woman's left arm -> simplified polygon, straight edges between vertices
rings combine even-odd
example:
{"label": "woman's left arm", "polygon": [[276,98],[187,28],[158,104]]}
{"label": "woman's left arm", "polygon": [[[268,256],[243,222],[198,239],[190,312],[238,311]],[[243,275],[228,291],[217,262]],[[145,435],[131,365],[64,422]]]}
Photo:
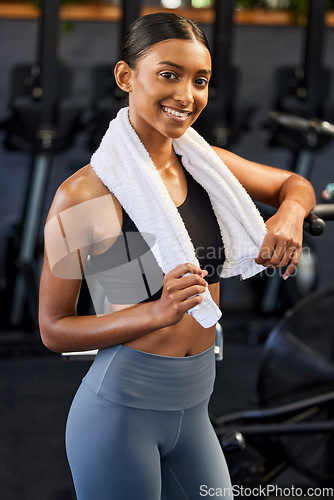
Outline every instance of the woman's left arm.
{"label": "woman's left arm", "polygon": [[310,182],[304,178],[292,172],[255,163],[244,159],[228,151],[215,147],[213,148],[255,201],[262,202],[278,209],[276,213],[266,221],[267,232],[256,260],[257,263],[269,267],[287,267],[282,278],[287,279],[294,271],[298,263],[302,247],[303,231],[303,221],[313,208],[315,204],[315,197],[313,188]]}

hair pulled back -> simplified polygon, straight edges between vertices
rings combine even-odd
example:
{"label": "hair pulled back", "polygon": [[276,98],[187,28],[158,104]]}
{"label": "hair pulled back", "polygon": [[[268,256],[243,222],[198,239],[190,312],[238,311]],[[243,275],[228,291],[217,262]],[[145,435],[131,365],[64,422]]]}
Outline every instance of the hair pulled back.
{"label": "hair pulled back", "polygon": [[172,39],[179,39],[190,40],[195,39],[202,43],[210,51],[209,43],[203,31],[197,24],[190,20],[173,13],[161,12],[149,14],[138,19],[130,25],[129,29],[125,37],[121,57],[133,70],[138,60],[145,55],[156,44],[160,42]]}

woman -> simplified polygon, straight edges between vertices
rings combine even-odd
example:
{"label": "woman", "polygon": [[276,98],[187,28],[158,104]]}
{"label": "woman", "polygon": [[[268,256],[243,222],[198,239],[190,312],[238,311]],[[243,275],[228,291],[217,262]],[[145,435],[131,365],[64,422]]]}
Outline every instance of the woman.
{"label": "woman", "polygon": [[[43,341],[48,348],[57,352],[99,349],[98,354],[76,395],[69,414],[66,436],[67,453],[78,499],[200,499],[203,495],[232,497],[232,489],[224,457],[208,418],[207,407],[214,380],[215,307],[219,302],[219,266],[224,259],[222,237],[208,195],[183,166],[175,150],[207,103],[211,66],[210,52],[204,33],[193,23],[173,14],[160,13],[143,17],[132,25],[125,40],[122,58],[115,66],[116,83],[129,97],[129,109],[123,110],[123,118],[129,125],[130,135],[153,168],[147,175],[136,169],[137,155],[122,157],[123,153],[116,138],[111,148],[106,134],[103,153],[109,148],[106,162],[117,163],[114,168],[120,175],[114,189],[99,174],[98,161],[106,157],[101,154],[63,183],[58,190],[51,207],[46,227],[46,255],[40,287],[40,328]],[[283,278],[287,279],[295,271],[301,250],[303,220],[315,204],[313,189],[306,180],[292,173],[252,163],[220,148],[209,148],[209,160],[226,166],[239,190],[237,179],[253,199],[277,207],[276,214],[267,221],[255,259],[257,264],[267,267],[286,267]],[[118,188],[135,219],[140,221],[142,207],[151,206],[153,224],[172,225],[180,215],[192,241],[198,260],[182,261],[162,274],[154,239],[150,246],[150,235],[141,235],[116,195]],[[87,276],[96,275],[108,299],[108,311],[94,316],[76,316],[76,306],[84,267]],[[209,322],[203,322],[195,315],[205,301],[214,303]],[[174,257],[173,237],[161,244],[162,260]],[[159,188],[166,191],[167,200],[155,201],[155,189],[147,196],[151,177]],[[121,174],[134,162],[133,178]],[[122,140],[123,130],[116,125],[112,132]],[[145,294],[137,279],[138,275],[145,280]],[[168,213],[179,212],[172,221],[163,215]],[[134,183],[139,190],[132,200],[131,193]],[[163,207],[157,223],[154,218],[162,203]],[[121,164],[113,158],[117,148]]]}

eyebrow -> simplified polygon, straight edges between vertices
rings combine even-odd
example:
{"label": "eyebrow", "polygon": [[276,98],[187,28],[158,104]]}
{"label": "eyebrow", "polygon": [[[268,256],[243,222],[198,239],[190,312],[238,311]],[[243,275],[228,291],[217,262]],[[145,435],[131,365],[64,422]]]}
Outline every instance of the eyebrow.
{"label": "eyebrow", "polygon": [[[162,61],[157,64],[160,65],[166,65],[174,67],[180,70],[184,70],[184,67],[176,63],[169,61],[165,60],[167,61]],[[211,75],[212,73],[212,71],[211,70],[203,69],[202,70],[198,70],[197,73],[203,73]]]}

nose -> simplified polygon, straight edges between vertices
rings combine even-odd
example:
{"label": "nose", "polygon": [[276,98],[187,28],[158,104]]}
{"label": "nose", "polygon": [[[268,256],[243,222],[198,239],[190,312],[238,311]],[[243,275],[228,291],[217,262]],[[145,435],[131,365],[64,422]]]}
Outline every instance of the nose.
{"label": "nose", "polygon": [[193,86],[192,81],[181,81],[178,85],[174,95],[174,100],[179,102],[181,104],[186,107],[194,102],[193,90]]}

